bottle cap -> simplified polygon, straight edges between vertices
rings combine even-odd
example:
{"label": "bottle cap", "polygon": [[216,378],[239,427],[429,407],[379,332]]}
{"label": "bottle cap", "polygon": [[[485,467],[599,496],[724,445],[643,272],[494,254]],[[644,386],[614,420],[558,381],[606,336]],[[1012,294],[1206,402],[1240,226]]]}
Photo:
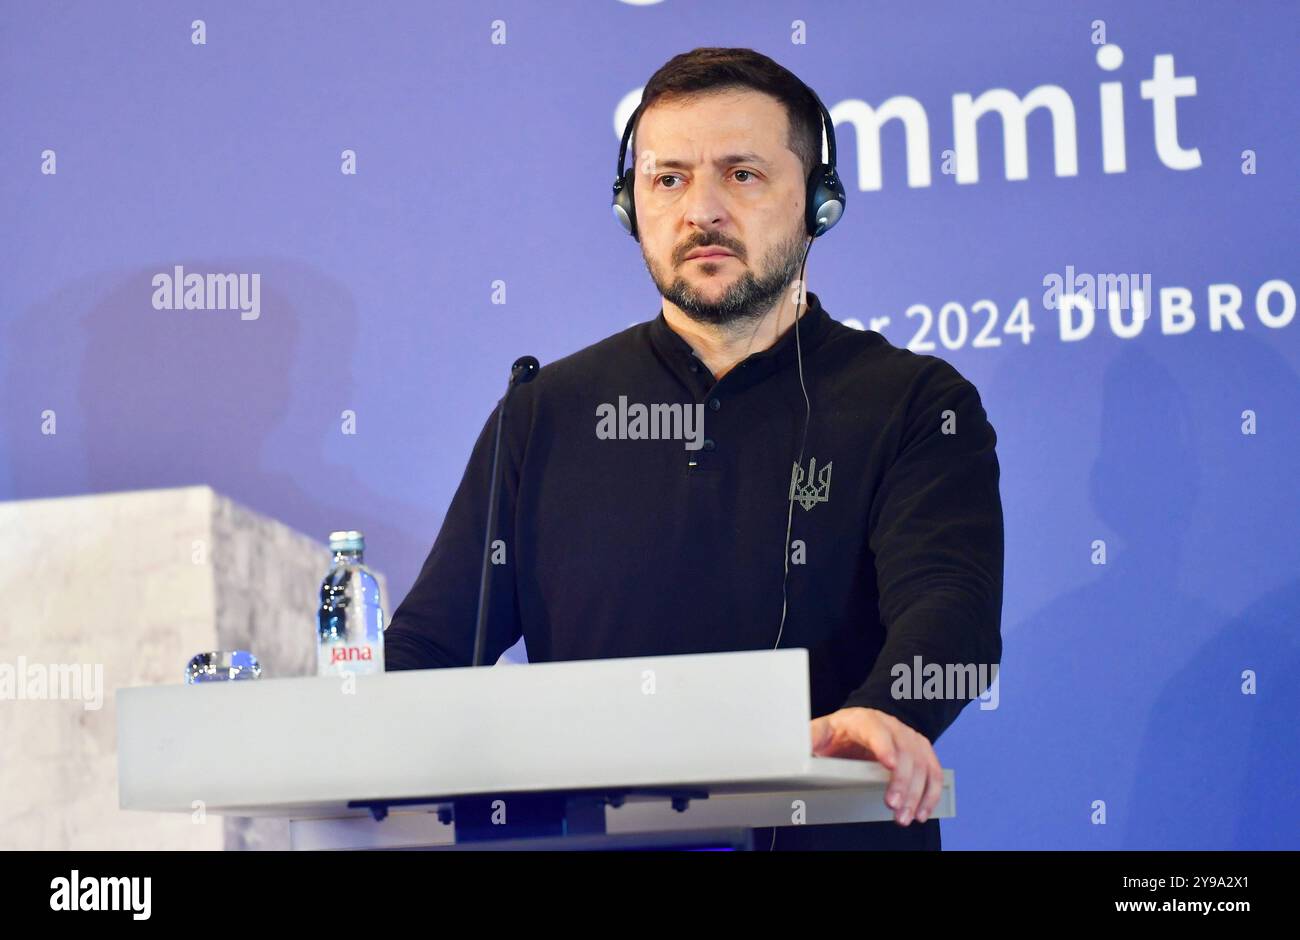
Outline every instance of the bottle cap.
{"label": "bottle cap", "polygon": [[364,550],[364,537],[362,532],[354,530],[342,530],[329,533],[329,547],[332,552],[360,552]]}

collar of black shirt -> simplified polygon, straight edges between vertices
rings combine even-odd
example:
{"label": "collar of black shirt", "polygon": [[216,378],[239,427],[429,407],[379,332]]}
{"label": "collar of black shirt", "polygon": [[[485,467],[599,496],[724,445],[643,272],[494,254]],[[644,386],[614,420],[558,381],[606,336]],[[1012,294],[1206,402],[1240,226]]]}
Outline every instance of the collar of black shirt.
{"label": "collar of black shirt", "polygon": [[[795,329],[788,327],[772,346],[746,357],[733,371],[743,369],[754,377],[769,374],[794,363],[797,349]],[[650,324],[650,336],[657,349],[670,361],[680,363],[689,368],[693,366],[704,367],[687,341],[669,326],[661,310],[658,315]],[[807,291],[807,309],[797,322],[799,330],[798,343],[805,356],[819,345],[829,331],[832,320],[813,291]]]}

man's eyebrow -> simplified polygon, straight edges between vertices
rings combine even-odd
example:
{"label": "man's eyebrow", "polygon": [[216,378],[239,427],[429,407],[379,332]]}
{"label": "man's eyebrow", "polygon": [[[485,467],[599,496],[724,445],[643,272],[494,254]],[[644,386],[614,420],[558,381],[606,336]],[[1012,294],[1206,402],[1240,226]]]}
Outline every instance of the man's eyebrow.
{"label": "man's eyebrow", "polygon": [[[740,163],[753,163],[766,167],[771,165],[768,161],[753,152],[745,152],[741,153],[730,154],[717,158],[714,162],[714,166],[725,166]],[[655,160],[655,167],[678,169],[690,169],[695,165],[691,162],[677,159]]]}

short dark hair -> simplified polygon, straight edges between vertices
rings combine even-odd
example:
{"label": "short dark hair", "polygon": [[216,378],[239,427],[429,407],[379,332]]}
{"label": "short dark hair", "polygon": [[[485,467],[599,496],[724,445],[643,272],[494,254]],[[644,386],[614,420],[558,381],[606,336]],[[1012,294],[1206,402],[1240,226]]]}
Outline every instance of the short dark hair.
{"label": "short dark hair", "polygon": [[791,72],[767,56],[747,48],[702,47],[675,56],[657,70],[644,87],[637,122],[648,106],[658,100],[684,98],[697,94],[744,88],[760,91],[777,99],[785,108],[789,129],[787,145],[800,161],[806,177],[822,160],[822,118],[820,104],[808,87]]}

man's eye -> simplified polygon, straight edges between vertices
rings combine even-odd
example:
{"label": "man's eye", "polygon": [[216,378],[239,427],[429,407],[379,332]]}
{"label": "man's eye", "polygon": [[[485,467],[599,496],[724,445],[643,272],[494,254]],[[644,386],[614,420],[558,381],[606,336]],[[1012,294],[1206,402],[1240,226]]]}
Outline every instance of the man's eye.
{"label": "man's eye", "polygon": [[[663,181],[671,179],[675,180],[679,178],[674,174],[666,174],[658,177],[657,182],[667,188],[679,188],[675,186],[669,186]],[[743,170],[736,170],[733,175],[744,174],[746,178],[740,182],[747,182],[749,178],[754,177],[753,171]]]}

